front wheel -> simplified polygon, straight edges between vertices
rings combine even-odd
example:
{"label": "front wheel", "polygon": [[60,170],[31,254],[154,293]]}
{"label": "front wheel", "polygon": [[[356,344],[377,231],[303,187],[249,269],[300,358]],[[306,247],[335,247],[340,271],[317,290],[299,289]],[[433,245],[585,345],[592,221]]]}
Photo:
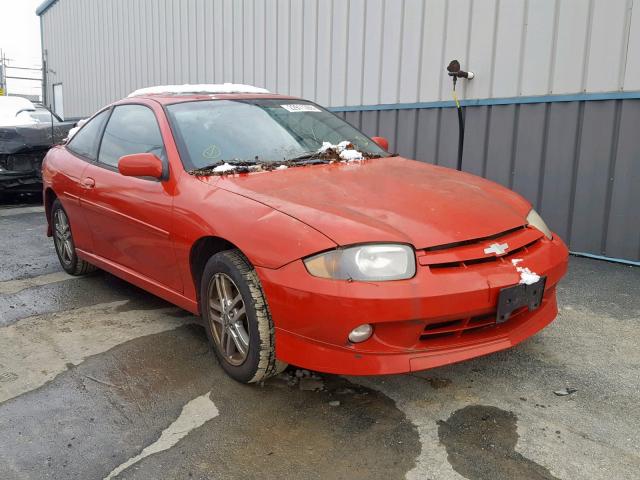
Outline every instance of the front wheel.
{"label": "front wheel", "polygon": [[71,275],[77,276],[86,274],[95,271],[96,267],[81,259],[77,255],[72,235],[69,219],[60,201],[57,198],[53,203],[51,211],[51,218],[54,244],[59,261],[64,270]]}
{"label": "front wheel", "polygon": [[284,365],[277,361],[275,357],[274,327],[260,282],[254,269],[243,255],[237,250],[227,250],[219,253],[211,257],[205,267],[200,288],[201,310],[208,336],[213,346],[215,354],[226,373],[239,382],[246,383],[259,382],[278,373]]}

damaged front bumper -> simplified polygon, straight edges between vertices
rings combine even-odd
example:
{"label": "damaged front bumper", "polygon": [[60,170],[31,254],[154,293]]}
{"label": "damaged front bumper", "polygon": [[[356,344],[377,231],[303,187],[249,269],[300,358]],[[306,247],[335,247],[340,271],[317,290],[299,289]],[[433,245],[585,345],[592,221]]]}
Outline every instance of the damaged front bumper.
{"label": "damaged front bumper", "polygon": [[18,193],[36,193],[41,191],[41,170],[42,160],[51,146],[62,141],[74,123],[68,122],[53,124],[38,124],[25,126],[5,127],[0,127],[0,194],[5,192]]}
{"label": "damaged front bumper", "polygon": [[[280,360],[308,369],[337,374],[364,375],[403,373],[437,367],[509,348],[533,335],[553,321],[557,314],[556,285],[566,272],[568,252],[563,242],[556,236],[552,241],[542,237],[536,244],[516,253],[522,263],[546,278],[543,295],[536,309],[530,310],[525,306],[513,312],[507,321],[498,322],[496,316],[499,296],[502,289],[519,284],[520,276],[510,258],[488,258],[492,261],[437,267],[420,265],[415,277],[409,280],[381,283],[326,280],[310,276],[300,260],[277,269],[256,268],[268,301],[275,327],[276,355]],[[355,344],[348,342],[348,333],[365,322],[372,325],[375,332],[369,340]]]}
{"label": "damaged front bumper", "polygon": [[45,148],[41,150],[31,151],[17,154],[7,155],[0,154],[0,193],[9,191],[14,192],[36,193],[40,191],[42,187],[41,168],[42,161],[47,151]]}

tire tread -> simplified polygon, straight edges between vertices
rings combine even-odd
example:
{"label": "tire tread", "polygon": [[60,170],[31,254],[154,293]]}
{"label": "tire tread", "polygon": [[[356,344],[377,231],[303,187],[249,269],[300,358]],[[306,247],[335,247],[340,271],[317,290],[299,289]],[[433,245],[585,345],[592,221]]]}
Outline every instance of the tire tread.
{"label": "tire tread", "polygon": [[[70,270],[63,266],[63,267],[68,274],[75,276],[79,276],[86,275],[93,272],[97,270],[97,267],[82,259],[78,257],[75,251],[75,243],[74,248],[75,263]],[[64,209],[60,201],[57,199],[52,203],[51,214],[51,219],[53,219],[54,212],[58,209]],[[67,216],[68,219],[70,217],[64,212]]]}
{"label": "tire tread", "polygon": [[260,360],[256,371],[249,383],[257,383],[263,381],[277,373],[275,351],[275,331],[269,310],[262,287],[256,272],[243,254],[237,250],[228,250],[221,253],[235,266],[242,275],[247,283],[251,294],[258,323],[258,328],[260,332],[260,343],[259,352]]}

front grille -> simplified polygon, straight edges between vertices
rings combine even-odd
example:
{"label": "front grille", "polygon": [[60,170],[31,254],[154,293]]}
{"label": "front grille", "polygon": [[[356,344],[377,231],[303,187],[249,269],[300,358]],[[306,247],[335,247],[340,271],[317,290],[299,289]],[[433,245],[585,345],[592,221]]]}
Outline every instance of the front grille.
{"label": "front grille", "polygon": [[487,242],[492,240],[496,240],[506,236],[512,233],[520,231],[526,228],[526,226],[522,225],[496,234],[484,237],[478,238],[441,245],[426,248],[425,251],[429,252],[445,250],[464,246],[468,246],[477,244],[483,242]]}
{"label": "front grille", "polygon": [[471,332],[476,332],[482,329],[490,328],[496,326],[496,312],[479,316],[427,324],[420,337],[420,341],[426,341],[450,338],[458,338]]}
{"label": "front grille", "polygon": [[[525,254],[537,248],[541,243],[543,235],[539,230],[526,226],[522,226],[492,236],[428,248],[418,252],[418,261],[420,265],[427,266],[435,273],[439,271],[445,271],[452,268],[468,268],[478,265],[499,262],[506,262],[517,256]],[[494,243],[509,245],[506,253],[502,255],[488,254],[484,253],[484,249]]]}
{"label": "front grille", "polygon": [[429,265],[431,269],[454,268],[467,267],[480,264],[499,262],[505,262],[522,254],[526,254],[540,242],[539,238],[522,246],[508,252],[504,255],[498,257],[496,256],[488,256],[480,258],[474,258],[457,262],[449,262],[433,264]]}

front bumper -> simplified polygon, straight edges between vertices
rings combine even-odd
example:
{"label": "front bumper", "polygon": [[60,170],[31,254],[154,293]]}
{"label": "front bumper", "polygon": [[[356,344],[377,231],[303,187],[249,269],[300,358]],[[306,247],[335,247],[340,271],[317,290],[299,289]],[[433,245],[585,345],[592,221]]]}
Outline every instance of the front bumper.
{"label": "front bumper", "polygon": [[42,190],[41,178],[37,174],[36,172],[30,172],[10,171],[4,170],[0,172],[0,192],[6,191],[15,192],[21,192],[36,193]]}
{"label": "front bumper", "polygon": [[[525,309],[514,314],[507,322],[495,325],[495,313],[499,289],[519,283],[520,276],[511,261],[499,261],[455,268],[434,269],[427,266],[419,266],[415,277],[409,280],[377,283],[351,282],[322,279],[310,276],[300,260],[278,269],[257,268],[276,328],[276,355],[280,360],[305,368],[334,374],[365,375],[403,373],[431,368],[472,358],[508,348],[533,335],[550,323],[557,314],[556,285],[567,269],[568,251],[563,242],[555,236],[553,240],[543,239],[534,247],[517,255],[524,260],[518,264],[548,278],[541,306],[532,312]],[[365,322],[374,325],[374,335],[361,344],[351,344],[346,338],[352,329]]]}
{"label": "front bumper", "polygon": [[0,192],[6,191],[15,192],[23,192],[36,193],[42,191],[41,166],[46,150],[37,150],[11,154],[0,154]]}

